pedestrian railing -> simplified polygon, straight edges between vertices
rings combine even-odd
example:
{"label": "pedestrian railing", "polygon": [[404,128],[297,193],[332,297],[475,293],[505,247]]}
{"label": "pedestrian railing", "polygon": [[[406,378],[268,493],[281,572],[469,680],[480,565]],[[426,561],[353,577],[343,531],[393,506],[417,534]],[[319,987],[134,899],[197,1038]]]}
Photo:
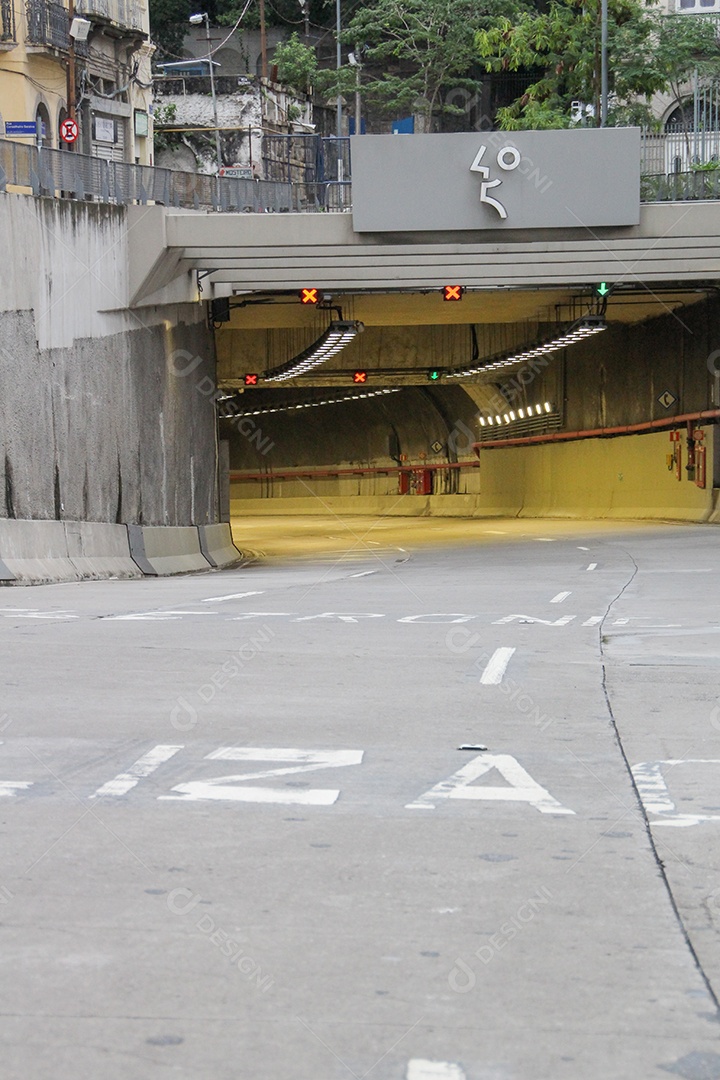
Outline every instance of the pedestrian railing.
{"label": "pedestrian railing", "polygon": [[256,213],[344,212],[351,209],[351,186],[349,182],[288,183],[212,176],[112,161],[71,152],[37,147],[0,139],[0,192],[11,190],[37,195],[96,201],[120,205],[153,203],[183,208]]}
{"label": "pedestrian railing", "polygon": [[[0,192],[15,191],[39,196],[60,197],[122,205],[151,203],[174,207],[221,212],[278,213],[348,212],[353,208],[351,180],[292,182],[221,177],[132,164],[0,139]],[[662,145],[650,147],[644,144],[643,160],[647,163],[641,178],[641,202],[720,200],[720,163],[711,159],[677,171],[661,167],[665,153]],[[652,136],[656,143],[664,136]],[[655,164],[656,171],[646,167]]]}

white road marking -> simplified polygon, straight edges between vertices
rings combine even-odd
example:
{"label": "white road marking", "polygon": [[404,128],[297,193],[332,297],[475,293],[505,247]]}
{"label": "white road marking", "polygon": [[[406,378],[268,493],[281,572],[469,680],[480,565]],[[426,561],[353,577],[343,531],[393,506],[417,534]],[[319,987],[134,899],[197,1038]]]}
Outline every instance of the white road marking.
{"label": "white road marking", "polygon": [[12,797],[16,795],[18,791],[25,790],[32,786],[33,782],[13,781],[0,781],[0,797]]}
{"label": "white road marking", "polygon": [[199,602],[207,603],[216,602],[218,603],[230,600],[238,599],[250,596],[259,595],[263,594],[264,590],[260,591],[254,591],[237,594],[229,594],[221,596],[203,599]]}
{"label": "white road marking", "polygon": [[496,649],[486,666],[481,676],[480,680],[481,684],[488,685],[499,685],[502,681],[504,675],[510,660],[516,650],[514,647],[505,647]]}
{"label": "white road marking", "polygon": [[598,564],[596,562],[592,562],[594,563],[591,563],[587,566],[586,571],[593,571],[597,568]]}
{"label": "white road marking", "polygon": [[571,591],[565,591],[557,594],[549,601],[552,603],[559,603],[563,602],[571,595]]}
{"label": "white road marking", "polygon": [[370,570],[368,571],[362,572],[349,575],[349,577],[354,578],[358,578],[371,575],[378,572],[375,570]]}
{"label": "white road marking", "polygon": [[682,765],[720,765],[720,759],[667,759],[658,761],[640,763],[632,767],[632,772],[645,811],[649,814],[662,814],[667,815],[664,819],[649,821],[652,826],[688,827],[709,821],[720,821],[720,815],[708,815],[677,813],[675,805],[670,795],[663,773],[663,766],[676,767]]}
{"label": "white road marking", "polygon": [[431,614],[417,615],[403,617],[397,620],[400,623],[407,623],[418,624],[422,623],[431,625],[435,624],[440,625],[469,622],[478,617],[474,615],[464,615],[457,613],[429,613]]}
{"label": "white road marking", "polygon": [[604,616],[592,616],[582,623],[583,626],[593,626],[598,624],[602,622]]}
{"label": "white road marking", "polygon": [[462,1068],[456,1063],[418,1059],[413,1059],[408,1062],[406,1076],[406,1080],[466,1080],[466,1075]]}
{"label": "white road marking", "polygon": [[[435,802],[440,799],[462,799],[529,803],[542,813],[562,815],[574,815],[574,811],[565,807],[534,780],[514,757],[505,754],[493,755],[484,754],[473,759],[445,781],[440,782],[412,803],[406,804],[406,809],[435,808]],[[474,781],[490,772],[493,768],[498,771],[508,786],[468,786]]]}
{"label": "white road marking", "polygon": [[182,749],[184,745],[157,745],[139,759],[125,772],[120,774],[100,787],[90,798],[110,796],[120,796],[125,794],[137,785],[139,781],[154,772],[160,765],[169,760]]}
{"label": "white road marking", "polygon": [[239,616],[231,617],[230,621],[246,621],[254,618],[277,617],[277,616],[288,617],[297,613],[277,612],[247,612]]}
{"label": "white road marking", "polygon": [[381,618],[386,616],[381,614],[365,613],[349,613],[345,614],[330,612],[326,612],[320,614],[308,616],[300,617],[293,620],[295,622],[313,621],[320,619],[336,619],[345,623],[357,623],[359,619]]}
{"label": "white road marking", "polygon": [[578,546],[578,549],[583,551],[587,551],[591,550],[587,547],[583,546]]}
{"label": "white road marking", "polygon": [[537,538],[536,536],[535,540],[539,542],[555,542],[555,538],[541,538],[543,537]]}
{"label": "white road marking", "polygon": [[627,616],[623,618],[619,618],[615,620],[614,621],[614,625],[624,625],[628,624],[630,620]]}
{"label": "white road marking", "polygon": [[577,617],[573,615],[565,616],[553,621],[542,619],[520,614],[513,614],[494,621],[493,625],[502,625],[514,622],[520,622],[550,626],[563,626],[567,625]]}
{"label": "white road marking", "polygon": [[484,531],[488,534],[499,535],[507,535],[507,531],[495,530],[486,530]]}
{"label": "white road marking", "polygon": [[47,612],[30,611],[23,613],[18,612],[14,617],[19,618],[26,618],[49,619],[55,620],[72,619],[76,619],[80,616],[71,613],[62,611],[54,612]]}
{"label": "white road marking", "polygon": [[361,764],[365,751],[313,751],[283,748],[222,747],[206,756],[204,760],[217,760],[279,762],[296,763],[287,768],[264,769],[256,772],[221,776],[177,785],[170,790],[179,794],[158,796],[158,800],[183,801],[222,800],[241,802],[304,805],[333,805],[340,795],[340,789],[310,789],[303,791],[292,788],[270,787],[242,787],[232,786],[251,780],[260,780],[325,769]]}

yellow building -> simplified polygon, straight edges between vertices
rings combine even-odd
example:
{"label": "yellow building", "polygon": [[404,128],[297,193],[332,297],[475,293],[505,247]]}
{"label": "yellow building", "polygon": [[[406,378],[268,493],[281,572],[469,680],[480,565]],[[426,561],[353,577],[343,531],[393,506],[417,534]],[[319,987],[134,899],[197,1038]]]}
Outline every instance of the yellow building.
{"label": "yellow building", "polygon": [[35,122],[43,147],[71,149],[60,137],[60,124],[69,117],[76,118],[80,135],[73,148],[78,152],[117,161],[152,164],[151,76],[150,63],[153,48],[149,41],[149,22],[147,0],[66,0],[67,6],[53,0],[0,0],[0,136],[28,144],[37,141],[33,136],[12,136],[12,122]]}

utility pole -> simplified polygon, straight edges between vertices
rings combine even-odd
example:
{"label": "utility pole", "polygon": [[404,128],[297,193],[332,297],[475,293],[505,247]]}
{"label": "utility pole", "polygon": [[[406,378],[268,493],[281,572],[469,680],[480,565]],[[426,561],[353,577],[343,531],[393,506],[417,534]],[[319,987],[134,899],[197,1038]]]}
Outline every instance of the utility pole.
{"label": "utility pole", "polygon": [[222,164],[222,153],[218,117],[217,100],[215,86],[209,22],[209,17],[207,13],[194,14],[189,17],[189,22],[194,25],[198,25],[204,21],[206,28],[206,36],[208,52],[207,59],[209,66],[210,83],[213,113],[213,118],[215,134],[215,143],[218,174]]}
{"label": "utility pole", "polygon": [[[339,73],[342,64],[341,33],[341,0],[336,0],[336,68]],[[342,126],[342,98],[339,85],[336,104],[337,117],[336,124],[336,130],[337,138],[340,139],[343,133]],[[339,175],[337,179],[343,179]],[[340,155],[339,161],[342,160]],[[339,148],[339,155],[341,153]]]}
{"label": "utility pole", "polygon": [[263,79],[268,79],[268,74],[267,47],[266,29],[265,0],[259,0],[260,33],[261,53],[261,75]]}

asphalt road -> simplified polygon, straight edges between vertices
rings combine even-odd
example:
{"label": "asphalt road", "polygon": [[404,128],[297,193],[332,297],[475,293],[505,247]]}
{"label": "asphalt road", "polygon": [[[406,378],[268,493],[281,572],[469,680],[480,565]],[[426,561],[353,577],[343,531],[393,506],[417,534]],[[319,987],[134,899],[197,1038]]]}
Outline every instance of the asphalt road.
{"label": "asphalt road", "polygon": [[714,528],[517,522],[408,523],[316,522],[283,549],[281,521],[265,526],[271,558],[238,570],[172,579],[5,589],[0,595],[0,815],[3,853],[0,872],[0,1073],[4,1080],[156,1080],[350,1080],[717,1080],[720,1076],[720,844],[720,544]]}

